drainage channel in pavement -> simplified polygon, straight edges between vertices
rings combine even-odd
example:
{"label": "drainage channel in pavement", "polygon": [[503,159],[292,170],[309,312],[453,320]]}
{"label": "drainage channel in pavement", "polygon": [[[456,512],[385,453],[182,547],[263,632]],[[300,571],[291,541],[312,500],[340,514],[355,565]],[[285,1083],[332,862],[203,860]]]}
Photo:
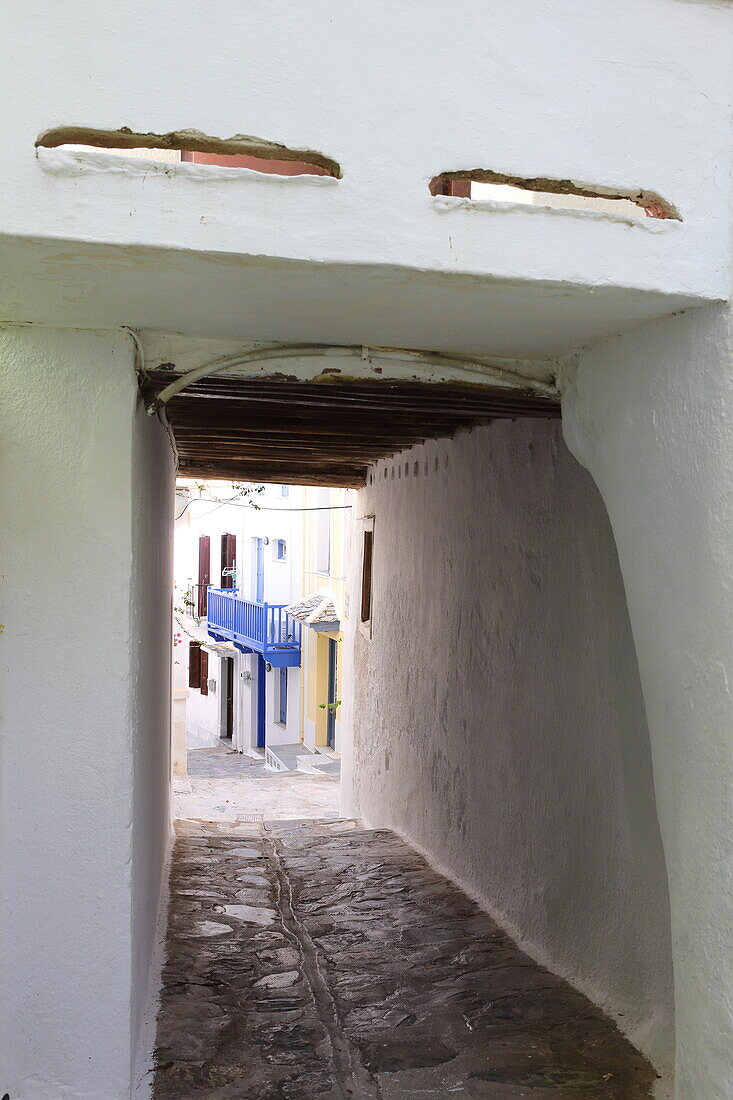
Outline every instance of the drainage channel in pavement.
{"label": "drainage channel in pavement", "polygon": [[172,869],[169,926],[158,1029],[154,1100],[206,1097],[212,1100],[326,1100],[448,1097],[559,1100],[583,1096],[606,1100],[640,1100],[650,1097],[655,1072],[602,1012],[574,989],[526,957],[483,911],[391,832],[362,829],[356,821],[310,821],[221,824],[178,822]]}

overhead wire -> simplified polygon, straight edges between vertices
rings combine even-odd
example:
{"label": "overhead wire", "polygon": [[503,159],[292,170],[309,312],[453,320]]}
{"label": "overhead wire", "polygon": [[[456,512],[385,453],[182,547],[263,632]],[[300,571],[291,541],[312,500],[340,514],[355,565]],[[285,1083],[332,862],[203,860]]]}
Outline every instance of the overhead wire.
{"label": "overhead wire", "polygon": [[[202,496],[193,498],[187,503],[179,514],[174,517],[179,520],[191,505],[199,501],[215,503],[220,507],[226,505],[234,507],[251,508],[257,511],[284,512],[292,512],[346,510],[351,509],[353,505],[283,507],[260,505],[253,502],[239,503],[235,497],[224,500]],[[218,509],[214,508],[203,514],[207,515]]]}
{"label": "overhead wire", "polygon": [[[132,338],[135,349],[135,371],[143,387],[147,384],[148,376],[143,345],[137,332],[127,326],[122,326],[122,330]],[[159,420],[167,434],[177,468],[179,460],[178,450],[174,435],[163,405],[156,409]],[[150,409],[145,409],[150,415]]]}

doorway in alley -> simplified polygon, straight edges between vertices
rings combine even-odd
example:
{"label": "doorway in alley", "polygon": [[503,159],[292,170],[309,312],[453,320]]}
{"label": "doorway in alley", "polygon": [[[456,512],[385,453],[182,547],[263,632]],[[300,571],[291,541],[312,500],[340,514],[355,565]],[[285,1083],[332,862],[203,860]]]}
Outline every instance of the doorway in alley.
{"label": "doorway in alley", "polygon": [[327,744],[332,749],[335,745],[335,733],[337,708],[340,702],[338,698],[338,643],[333,639],[329,639],[328,646],[328,691],[327,714]]}
{"label": "doorway in alley", "polygon": [[221,740],[232,742],[234,731],[234,685],[235,673],[234,658],[225,656],[222,660],[223,685],[222,698],[223,721],[222,725]]}
{"label": "doorway in alley", "polygon": [[[605,1100],[647,1097],[652,1070],[587,1001],[525,958],[481,913],[383,828],[371,830],[324,810],[292,812],[307,783],[325,783],[338,767],[342,695],[343,541],[334,537],[335,515],[352,511],[365,539],[360,601],[354,600],[354,642],[364,652],[376,635],[384,647],[384,618],[406,601],[384,599],[387,571],[376,526],[377,485],[402,493],[399,520],[416,501],[412,528],[419,531],[427,484],[446,485],[450,459],[444,451],[409,453],[413,445],[496,419],[559,416],[558,402],[517,389],[398,382],[308,381],[199,376],[183,397],[173,393],[168,409],[179,449],[181,474],[250,480],[180,483],[178,517],[188,514],[195,541],[223,508],[239,508],[251,523],[237,528],[236,586],[210,583],[202,646],[237,668],[232,751],[221,758],[204,747],[189,752],[191,801],[178,801],[177,845],[167,978],[158,1041],[177,1052],[158,1073],[156,1100],[177,1094],[188,1074],[189,1015],[173,995],[178,965],[191,966],[191,936],[202,937],[194,955],[207,977],[221,967],[220,990],[233,1050],[214,1049],[199,1081],[213,1086],[236,1079],[244,1095],[380,1095],[399,1071],[408,1090],[457,1091],[477,1083],[560,1093],[578,1086]],[[244,772],[248,791],[217,788],[204,806],[202,785],[231,768]],[[270,532],[262,525],[271,512],[299,516],[298,526]],[[509,1029],[517,1050],[510,1063],[500,1062],[486,1046],[488,1032],[496,1036],[498,1056],[505,1059]],[[220,1011],[210,982],[200,981],[203,1013]],[[442,531],[458,497],[459,482],[430,531]],[[269,580],[291,581],[300,578],[299,592],[270,589]],[[404,635],[404,621],[396,621],[387,641],[394,651]],[[385,768],[373,785],[386,787],[391,753],[379,753]],[[273,967],[261,969],[263,937],[273,950]],[[264,1016],[247,1017],[251,1004],[259,1014],[272,1008],[271,1030]],[[364,486],[357,515],[350,490]],[[236,991],[231,984],[233,953],[239,960]],[[423,592],[416,592],[411,603],[420,608]],[[297,1014],[283,1027],[283,1011]]]}

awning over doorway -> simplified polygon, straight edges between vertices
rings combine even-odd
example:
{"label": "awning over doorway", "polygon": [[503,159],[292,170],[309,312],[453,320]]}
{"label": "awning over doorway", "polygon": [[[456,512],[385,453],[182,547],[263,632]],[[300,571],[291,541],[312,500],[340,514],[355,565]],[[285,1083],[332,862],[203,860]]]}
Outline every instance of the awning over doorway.
{"label": "awning over doorway", "polygon": [[332,593],[325,591],[319,591],[285,608],[288,615],[316,630],[336,631],[340,629],[340,613],[337,609],[335,599]]}
{"label": "awning over doorway", "polygon": [[206,650],[217,654],[222,657],[233,657],[237,656],[239,652],[233,644],[226,642],[207,641],[201,644]]}

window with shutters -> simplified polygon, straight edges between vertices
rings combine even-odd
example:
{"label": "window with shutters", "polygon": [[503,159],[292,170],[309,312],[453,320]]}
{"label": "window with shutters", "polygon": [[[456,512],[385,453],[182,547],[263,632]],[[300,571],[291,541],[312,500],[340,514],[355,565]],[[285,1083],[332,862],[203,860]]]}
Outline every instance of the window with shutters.
{"label": "window with shutters", "polygon": [[362,623],[369,623],[372,615],[372,572],[373,550],[373,530],[364,530],[363,536],[362,575],[361,604],[361,612],[360,617]]}
{"label": "window with shutters", "polygon": [[202,534],[199,538],[199,555],[197,601],[197,612],[199,619],[207,616],[207,586],[211,583],[210,570],[210,537]]}
{"label": "window with shutters", "polygon": [[208,652],[205,650],[200,648],[200,689],[201,695],[208,695]]}
{"label": "window with shutters", "polygon": [[278,670],[279,674],[276,683],[276,706],[279,724],[286,725],[287,721],[287,699],[288,683],[287,668],[283,667]]}
{"label": "window with shutters", "polygon": [[189,643],[189,677],[188,682],[190,688],[199,688],[201,683],[201,661],[202,651],[199,644],[193,641]]}
{"label": "window with shutters", "polygon": [[317,498],[316,537],[316,571],[325,575],[329,575],[331,560],[331,516],[329,508],[330,504],[331,492],[330,488],[319,488]]}
{"label": "window with shutters", "polygon": [[236,587],[236,535],[227,533],[221,535],[221,587],[229,589]]}

